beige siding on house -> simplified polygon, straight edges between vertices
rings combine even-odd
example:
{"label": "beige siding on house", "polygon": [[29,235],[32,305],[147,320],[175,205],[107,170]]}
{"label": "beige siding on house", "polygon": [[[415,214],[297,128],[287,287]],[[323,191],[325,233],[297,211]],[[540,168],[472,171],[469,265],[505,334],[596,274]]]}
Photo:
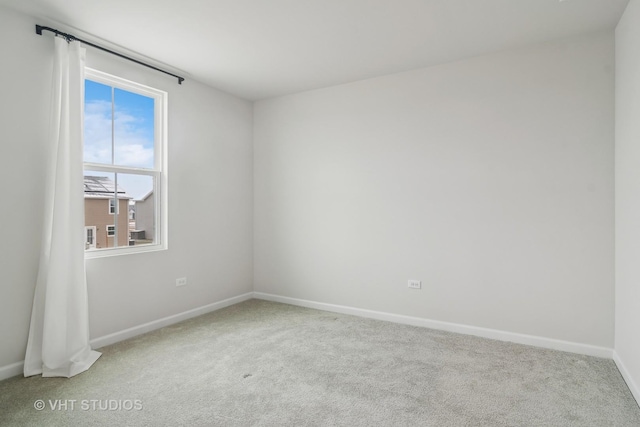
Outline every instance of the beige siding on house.
{"label": "beige siding on house", "polygon": [[[109,199],[97,199],[85,198],[85,226],[96,226],[96,249],[101,248],[114,247],[114,237],[107,237],[107,225],[115,225],[115,215],[109,213]],[[118,246],[128,246],[128,202],[126,199],[119,201],[118,226]]]}

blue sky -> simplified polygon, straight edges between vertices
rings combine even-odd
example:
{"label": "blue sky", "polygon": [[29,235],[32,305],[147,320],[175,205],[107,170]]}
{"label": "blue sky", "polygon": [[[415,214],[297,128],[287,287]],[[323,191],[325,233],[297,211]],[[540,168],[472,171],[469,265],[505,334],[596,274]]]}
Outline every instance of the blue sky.
{"label": "blue sky", "polygon": [[[111,87],[89,80],[85,80],[84,160],[88,162],[107,164],[111,164],[114,157],[116,165],[152,168],[154,163],[154,99],[116,88],[114,92],[115,107],[113,117],[115,133],[114,150],[112,150],[112,91]],[[118,174],[119,184],[127,193],[136,198],[140,198],[152,189],[151,178],[143,176]],[[113,180],[113,174],[91,172],[92,175],[110,176]]]}

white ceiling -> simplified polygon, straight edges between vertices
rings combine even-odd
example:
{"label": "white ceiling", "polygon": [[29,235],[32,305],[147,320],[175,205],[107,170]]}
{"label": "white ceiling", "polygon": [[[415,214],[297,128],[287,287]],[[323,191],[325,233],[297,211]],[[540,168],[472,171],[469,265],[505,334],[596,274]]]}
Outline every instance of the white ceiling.
{"label": "white ceiling", "polygon": [[61,23],[173,67],[202,82],[247,99],[256,100],[418,68],[518,46],[589,32],[614,28],[629,0],[140,0],[0,0],[4,4],[46,20]]}

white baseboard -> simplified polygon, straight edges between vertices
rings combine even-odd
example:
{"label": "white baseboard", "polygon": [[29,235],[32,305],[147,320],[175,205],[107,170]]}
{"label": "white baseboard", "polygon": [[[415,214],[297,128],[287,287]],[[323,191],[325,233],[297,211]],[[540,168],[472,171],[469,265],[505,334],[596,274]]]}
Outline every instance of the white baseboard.
{"label": "white baseboard", "polygon": [[0,367],[0,381],[6,379],[19,375],[23,374],[24,366],[24,362],[17,362],[12,364]]}
{"label": "white baseboard", "polygon": [[254,298],[328,311],[416,326],[498,340],[511,342],[545,348],[591,356],[611,359],[613,355],[613,350],[609,348],[590,345],[542,337],[522,334],[466,325],[427,319],[344,306],[286,297],[254,291]]}
{"label": "white baseboard", "polygon": [[90,341],[92,348],[97,349],[109,345],[176,323],[214,311],[245,301],[253,298],[253,292],[244,294],[200,307],[153,321],[94,339]]}
{"label": "white baseboard", "polygon": [[631,392],[640,407],[640,388],[637,383],[633,380],[626,367],[615,350],[613,352],[613,359],[624,380],[629,388]]}
{"label": "white baseboard", "polygon": [[[624,365],[615,352],[609,348],[509,332],[408,316],[324,303],[286,297],[259,292],[250,292],[244,294],[130,328],[91,340],[92,348],[99,348],[108,345],[204,314],[214,311],[254,298],[316,309],[405,324],[505,341],[603,358],[614,359],[621,373],[636,399],[640,402],[640,391],[629,375]],[[0,381],[23,373],[23,361],[0,367]]]}
{"label": "white baseboard", "polygon": [[[252,299],[254,293],[250,292],[245,294],[234,297],[200,307],[140,325],[101,337],[90,340],[90,345],[95,349],[131,338],[138,335],[148,332],[195,317],[227,307],[247,300]],[[23,361],[0,367],[0,380],[23,374],[23,368],[24,362]]]}

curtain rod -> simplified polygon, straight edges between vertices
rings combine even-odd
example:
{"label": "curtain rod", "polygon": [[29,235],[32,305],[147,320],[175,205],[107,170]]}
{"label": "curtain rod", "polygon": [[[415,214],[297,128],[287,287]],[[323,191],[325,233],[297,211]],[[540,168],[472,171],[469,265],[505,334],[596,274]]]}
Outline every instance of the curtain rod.
{"label": "curtain rod", "polygon": [[111,54],[115,55],[119,57],[136,63],[141,65],[169,75],[178,79],[178,83],[181,85],[185,78],[161,69],[149,64],[140,61],[136,59],[132,58],[111,50],[105,48],[92,43],[81,39],[73,35],[62,32],[56,29],[51,28],[46,26],[36,25],[35,30],[38,35],[42,35],[42,31],[48,31],[52,32],[56,35],[62,36],[69,42],[74,40]]}

